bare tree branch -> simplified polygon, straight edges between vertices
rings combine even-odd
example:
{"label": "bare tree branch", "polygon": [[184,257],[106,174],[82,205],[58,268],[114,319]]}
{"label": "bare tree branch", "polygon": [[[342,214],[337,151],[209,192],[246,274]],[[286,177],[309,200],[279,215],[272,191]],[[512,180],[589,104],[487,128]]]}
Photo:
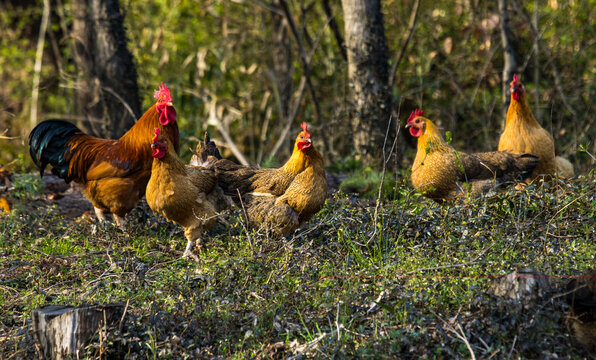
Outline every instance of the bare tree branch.
{"label": "bare tree branch", "polygon": [[137,117],[133,110],[129,104],[129,103],[124,100],[119,94],[115,92],[112,88],[104,86],[101,86],[101,89],[109,93],[118,99],[123,105],[127,110],[132,117],[135,118]]}
{"label": "bare tree branch", "polygon": [[297,116],[301,101],[302,101],[305,90],[306,78],[303,74],[298,91],[298,95],[295,100],[291,108],[291,114],[287,117],[285,126],[273,149],[269,155],[269,157],[274,157],[280,149],[285,141],[289,131]]}
{"label": "bare tree branch", "polygon": [[[558,70],[554,61],[549,61],[549,64],[554,77],[555,83],[555,87],[560,95],[565,106],[570,113],[575,117],[577,117],[577,112],[573,109],[568,100],[562,88],[560,74]],[[533,35],[543,50],[546,56],[550,59],[552,59],[552,54],[550,50],[543,40],[537,29],[534,26],[529,16],[525,11],[525,10],[515,6],[515,9],[518,11],[530,28]]]}
{"label": "bare tree branch", "polygon": [[204,99],[209,109],[209,118],[208,123],[215,124],[218,130],[224,138],[226,144],[241,164],[245,166],[249,166],[249,163],[242,153],[237,147],[229,134],[223,125],[222,119],[218,116],[217,111],[217,101],[214,96],[210,101],[205,95]]}
{"label": "bare tree branch", "polygon": [[392,66],[389,86],[390,90],[396,82],[397,70],[399,66],[406,51],[408,45],[415,30],[417,15],[419,7],[420,0],[415,0],[412,9],[410,16],[408,28],[408,34]]}
{"label": "bare tree branch", "polygon": [[49,0],[43,0],[43,11],[37,45],[36,55],[36,59],[34,67],[34,71],[32,91],[32,97],[30,115],[30,124],[32,128],[37,124],[37,108],[39,93],[40,72],[41,72],[43,52],[45,44],[45,37],[47,26],[49,21],[50,5]]}
{"label": "bare tree branch", "polygon": [[[345,42],[342,36],[334,16],[329,5],[329,0],[323,0],[322,2],[323,8],[327,17],[329,25],[336,40],[342,56],[345,61],[347,61],[347,54],[345,46]],[[416,0],[417,2],[420,0]]]}
{"label": "bare tree branch", "polygon": [[300,61],[303,72],[314,106],[314,110],[316,122],[321,126],[322,138],[326,149],[329,149],[328,141],[325,130],[320,118],[320,105],[317,98],[314,87],[311,80],[309,65],[306,52],[295,22],[287,3],[286,0],[280,0],[280,4],[290,26],[293,35],[297,43],[300,56]]}
{"label": "bare tree branch", "polygon": [[500,23],[501,37],[504,54],[504,64],[502,76],[502,94],[503,112],[505,116],[509,107],[510,98],[509,89],[509,84],[517,68],[516,58],[512,43],[512,38],[513,38],[509,23],[509,15],[507,7],[507,0],[499,0],[498,4],[500,15]]}

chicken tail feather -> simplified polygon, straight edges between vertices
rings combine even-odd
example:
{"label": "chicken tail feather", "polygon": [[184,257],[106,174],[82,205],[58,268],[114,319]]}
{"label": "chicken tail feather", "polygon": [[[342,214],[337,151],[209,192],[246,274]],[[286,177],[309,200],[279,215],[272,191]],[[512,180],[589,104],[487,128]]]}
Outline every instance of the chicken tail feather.
{"label": "chicken tail feather", "polygon": [[519,154],[515,161],[516,166],[519,171],[522,181],[530,177],[537,166],[539,162],[539,157],[529,154]]}
{"label": "chicken tail feather", "polygon": [[69,122],[63,120],[51,119],[42,122],[35,127],[30,133],[29,138],[30,154],[34,162],[39,169],[42,177],[47,164],[52,165],[52,173],[69,182],[78,176],[73,173],[69,174],[69,168],[71,156],[71,150],[69,146],[69,141],[74,137],[80,134],[85,135],[76,126]]}
{"label": "chicken tail feather", "polygon": [[205,132],[204,140],[198,144],[195,151],[193,151],[194,154],[191,159],[190,164],[194,166],[199,166],[207,168],[212,168],[216,161],[222,158],[218,149],[214,141],[211,141],[207,131]]}

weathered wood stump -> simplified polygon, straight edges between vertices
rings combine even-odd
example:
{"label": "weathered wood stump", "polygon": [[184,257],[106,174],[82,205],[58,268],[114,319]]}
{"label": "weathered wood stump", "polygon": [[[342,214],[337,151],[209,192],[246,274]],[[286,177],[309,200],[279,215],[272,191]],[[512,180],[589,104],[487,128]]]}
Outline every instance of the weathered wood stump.
{"label": "weathered wood stump", "polygon": [[539,297],[551,287],[546,276],[531,269],[525,269],[523,270],[519,270],[498,279],[491,284],[489,291],[494,295],[526,303],[533,299]]}
{"label": "weathered wood stump", "polygon": [[32,319],[34,335],[40,346],[41,352],[44,359],[62,359],[79,358],[79,352],[93,335],[104,327],[112,327],[119,323],[123,314],[123,306],[119,304],[110,304],[108,305],[84,306],[77,307],[52,305],[35,310],[32,314]]}

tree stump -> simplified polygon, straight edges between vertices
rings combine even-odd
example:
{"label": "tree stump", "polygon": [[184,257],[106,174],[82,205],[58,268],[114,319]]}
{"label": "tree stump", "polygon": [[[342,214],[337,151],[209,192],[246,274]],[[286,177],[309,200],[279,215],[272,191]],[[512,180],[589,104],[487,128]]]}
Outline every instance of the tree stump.
{"label": "tree stump", "polygon": [[515,300],[526,303],[535,298],[542,296],[543,293],[549,290],[550,285],[545,275],[530,269],[525,269],[523,270],[519,270],[498,279],[490,286],[489,292],[496,296],[504,297],[508,299]]}
{"label": "tree stump", "polygon": [[111,304],[107,305],[85,306],[76,307],[51,305],[33,311],[32,316],[34,335],[40,346],[41,352],[44,359],[62,359],[79,358],[79,352],[90,338],[103,327],[110,327],[119,323],[123,314],[123,306],[119,304]]}

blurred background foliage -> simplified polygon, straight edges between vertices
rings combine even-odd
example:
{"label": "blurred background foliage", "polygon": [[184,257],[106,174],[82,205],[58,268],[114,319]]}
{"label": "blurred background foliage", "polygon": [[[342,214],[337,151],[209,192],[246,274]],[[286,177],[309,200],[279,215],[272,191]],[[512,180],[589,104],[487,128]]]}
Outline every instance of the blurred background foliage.
{"label": "blurred background foliage", "polygon": [[[250,163],[265,166],[280,164],[290,154],[300,121],[308,121],[316,145],[326,156],[328,165],[335,171],[350,171],[364,165],[350,160],[353,154],[346,104],[348,93],[347,66],[320,1],[292,0],[288,2],[311,61],[311,76],[321,111],[320,123],[314,117],[314,104],[307,92],[301,99],[298,117],[279,151],[272,157],[272,151],[284,128],[274,70],[276,60],[272,40],[276,33],[272,19],[279,11],[274,0],[164,0],[142,1],[122,0],[120,4],[125,16],[129,48],[136,60],[140,95],[143,111],[153,104],[153,91],[162,80],[170,87],[179,116],[183,158],[187,159],[198,138],[207,129],[219,145],[226,147],[215,117]],[[452,131],[454,147],[467,151],[486,151],[496,149],[505,120],[501,100],[501,78],[503,59],[497,2],[470,0],[438,1],[420,3],[415,31],[397,71],[393,92],[396,116],[403,123],[413,108],[421,108],[445,130]],[[578,171],[585,172],[595,164],[587,152],[596,153],[596,131],[593,101],[596,97],[596,0],[525,0],[510,2],[510,16],[521,77],[528,89],[532,109],[539,122],[554,135],[559,153],[569,158]],[[30,129],[31,93],[37,41],[43,5],[41,1],[4,1],[0,6],[0,135],[16,139],[0,139],[0,167],[25,161],[20,167],[33,168],[27,156],[18,156],[27,151],[27,136]],[[72,57],[72,8],[69,0],[51,0],[50,24],[46,38],[41,73],[38,120],[54,117],[76,120],[74,104],[75,70]],[[383,0],[386,33],[393,63],[408,33],[408,21],[414,0]],[[297,97],[302,72],[296,44],[290,33],[292,96]],[[400,135],[397,160],[398,169],[409,168],[414,155],[413,139]],[[330,0],[329,5],[343,34],[341,1]],[[541,41],[536,52],[531,22],[536,20]],[[555,84],[555,73],[560,79],[559,89]],[[233,156],[227,148],[223,156]]]}

